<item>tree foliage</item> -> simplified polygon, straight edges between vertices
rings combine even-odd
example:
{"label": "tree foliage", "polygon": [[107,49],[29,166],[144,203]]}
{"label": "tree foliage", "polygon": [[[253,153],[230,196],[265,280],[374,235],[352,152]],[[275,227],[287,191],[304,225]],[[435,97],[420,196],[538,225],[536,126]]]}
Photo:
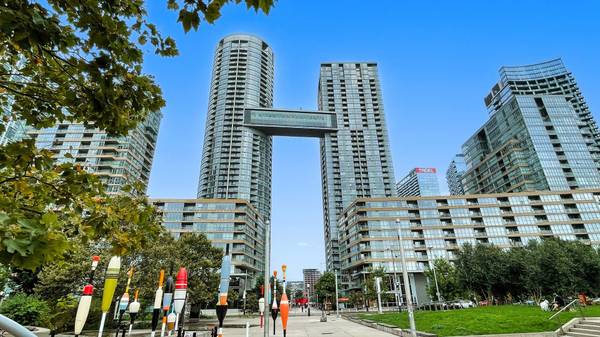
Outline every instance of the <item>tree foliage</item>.
{"label": "tree foliage", "polygon": [[[174,41],[170,38],[162,38],[155,26],[148,22],[143,2],[138,0],[111,2],[100,2],[93,0],[50,0],[43,4],[26,0],[5,1],[0,9],[0,42],[4,47],[0,55],[1,70],[0,88],[15,99],[11,106],[13,116],[34,127],[48,127],[60,121],[67,120],[101,128],[113,135],[124,135],[145,117],[148,112],[160,109],[164,104],[160,89],[149,75],[142,73],[143,53],[139,46],[148,39],[158,54],[169,56],[177,53]],[[9,95],[1,95],[0,105],[5,105]]]}
{"label": "tree foliage", "polygon": [[[6,266],[2,264],[0,264],[0,292],[3,292],[10,280],[10,269]],[[0,294],[0,299],[2,298],[4,294],[2,294],[1,296]]]}
{"label": "tree foliage", "polygon": [[145,197],[140,194],[121,195],[110,197],[104,193],[104,188],[97,177],[86,172],[81,167],[69,163],[55,164],[52,153],[46,150],[38,150],[30,139],[22,142],[12,143],[0,148],[0,263],[18,267],[33,269],[46,263],[62,257],[64,252],[72,249],[75,242],[104,240],[111,245],[115,254],[120,255],[139,248],[155,237],[162,231],[153,207],[149,205]]}
{"label": "tree foliage", "polygon": [[443,300],[452,300],[464,297],[466,295],[463,289],[459,283],[457,268],[449,261],[442,259],[437,259],[433,262],[435,270],[435,278],[433,269],[428,269],[425,271],[425,275],[428,279],[428,286],[427,288],[429,296],[437,302],[437,298],[435,280],[436,277],[440,294]]}
{"label": "tree foliage", "polygon": [[56,303],[60,300],[69,296],[81,294],[83,287],[88,283],[91,273],[91,256],[96,255],[102,257],[96,270],[93,284],[95,296],[101,294],[104,280],[104,272],[111,255],[109,249],[104,245],[100,245],[92,243],[88,244],[81,243],[72,250],[64,254],[63,258],[58,259],[43,266],[37,275],[37,280],[34,285],[34,293],[51,303]]}
{"label": "tree foliage", "polygon": [[[252,291],[257,294],[258,298],[264,297],[261,294],[261,287],[264,286],[264,276],[261,274],[256,277],[255,285]],[[283,284],[282,280],[278,279],[277,282],[277,300],[279,301],[283,292]],[[274,277],[272,275],[269,279],[269,287],[272,295],[274,281]],[[289,287],[287,290],[286,288],[286,294],[290,297],[289,291]]]}
{"label": "tree foliage", "polygon": [[175,240],[170,235],[166,235],[152,245],[146,247],[130,258],[131,262],[136,271],[133,283],[135,287],[140,289],[140,296],[144,299],[151,300],[157,287],[159,270],[164,267],[166,274],[175,277],[179,267],[186,267],[188,274],[188,298],[191,305],[198,305],[202,307],[216,305],[217,299],[219,276],[218,272],[223,254],[221,249],[213,247],[204,234],[198,233],[188,233]]}
{"label": "tree foliage", "polygon": [[488,245],[466,245],[458,252],[455,264],[459,287],[468,291],[470,296],[476,295],[482,298],[504,300],[533,298],[538,300],[544,296],[551,296],[555,293],[565,297],[574,296],[579,292],[583,292],[589,295],[600,295],[600,254],[592,247],[576,241],[563,241],[555,239],[547,239],[540,242],[532,242],[527,246],[503,250],[497,247]]}
{"label": "tree foliage", "polygon": [[457,259],[456,264],[459,271],[459,279],[464,287],[471,290],[485,298],[489,298],[494,294],[504,293],[506,281],[511,276],[506,274],[508,270],[504,251],[495,246],[479,244],[474,246],[467,244],[463,246],[461,251],[457,253]]}
{"label": "tree foliage", "polygon": [[[239,4],[243,0],[224,0],[214,1],[192,0],[167,0],[169,9],[175,10],[179,10],[178,20],[182,25],[186,33],[191,29],[197,30],[198,27],[202,20],[210,24],[214,23],[221,15],[221,11],[224,5],[231,3]],[[267,15],[275,2],[272,0],[244,0],[245,4],[248,9],[261,10]]]}
{"label": "tree foliage", "polygon": [[19,293],[4,300],[0,306],[0,313],[10,318],[23,325],[44,326],[48,325],[48,316],[50,312],[50,309],[46,302],[36,296]]}
{"label": "tree foliage", "polygon": [[250,291],[246,293],[246,311],[249,312],[258,312],[259,310],[258,299],[257,295],[254,291]]}
{"label": "tree foliage", "polygon": [[74,295],[70,295],[60,299],[53,304],[51,313],[48,316],[48,325],[51,330],[51,336],[59,332],[71,331],[74,327],[74,321],[73,317],[75,317],[77,312],[78,300]]}
{"label": "tree foliage", "polygon": [[[180,239],[176,240],[169,235],[165,234],[138,250],[122,257],[122,265],[118,287],[116,293],[121,294],[124,290],[126,282],[126,271],[131,267],[135,268],[131,287],[139,290],[141,306],[152,305],[155,291],[158,285],[158,276],[161,269],[165,270],[166,275],[175,277],[180,266],[186,267],[188,274],[188,299],[192,305],[199,305],[203,307],[216,303],[219,278],[218,270],[223,252],[219,249],[211,246],[210,242],[203,233],[184,234]],[[56,262],[44,266],[38,276],[38,281],[35,287],[35,293],[52,303],[57,303],[61,300],[77,294],[88,281],[92,255],[101,255],[101,261],[97,269],[94,284],[95,294],[101,294],[103,285],[103,274],[112,253],[105,245],[92,244],[80,246],[66,257]]]}
{"label": "tree foliage", "polygon": [[369,271],[366,280],[366,290],[364,293],[364,295],[368,301],[377,301],[377,290],[375,280],[379,276],[382,280],[380,284],[381,298],[384,302],[391,300],[394,296],[388,293],[390,289],[388,284],[389,278],[386,273],[384,268],[374,268]]}
{"label": "tree foliage", "polygon": [[349,301],[355,308],[359,308],[364,306],[365,305],[365,301],[366,299],[363,292],[359,291],[352,291],[349,295]]}
{"label": "tree foliage", "polygon": [[318,295],[320,299],[327,300],[335,299],[335,274],[332,272],[324,272],[321,276],[315,286],[315,290]]}
{"label": "tree foliage", "polygon": [[[173,38],[162,36],[155,25],[149,21],[144,0],[105,1],[87,0],[50,0],[44,1],[13,0],[0,2],[0,103],[2,110],[1,134],[7,120],[20,120],[35,128],[49,127],[59,122],[74,122],[106,131],[109,136],[123,136],[145,119],[149,112],[158,110],[165,105],[161,91],[150,75],[143,72],[143,47],[148,45],[160,56],[174,56],[178,52]],[[32,141],[26,140],[0,148],[0,263],[32,269],[58,258],[73,248],[73,237],[93,242],[104,236],[115,254],[122,255],[144,246],[147,240],[158,233],[158,224],[154,221],[152,209],[140,195],[107,197],[98,179],[77,165],[66,163],[54,164],[52,152],[36,150]],[[205,1],[201,0],[166,0],[168,8],[179,11],[179,21],[185,30],[196,29],[201,21],[212,23],[220,17],[220,9],[229,2],[240,3],[240,0]],[[273,5],[273,0],[245,0],[247,7],[267,13]]]}
{"label": "tree foliage", "polygon": [[[175,56],[178,52],[173,38],[162,36],[156,26],[149,21],[143,0],[113,1],[109,2],[92,0],[50,0],[43,2],[24,0],[13,0],[0,2],[0,43],[3,47],[0,53],[0,94],[0,106],[7,106],[9,98],[15,98],[11,104],[11,112],[16,119],[20,119],[35,127],[47,127],[64,120],[79,122],[106,130],[110,135],[124,135],[146,117],[148,112],[158,110],[165,104],[160,90],[151,76],[142,72],[143,52],[142,47],[147,44],[151,45],[155,53],[164,56]],[[219,18],[222,7],[229,2],[241,3],[240,0],[205,1],[201,0],[167,0],[168,8],[179,11],[178,19],[186,32],[192,28],[197,29],[202,20],[212,23]],[[247,7],[268,13],[273,4],[273,0],[245,0]]]}

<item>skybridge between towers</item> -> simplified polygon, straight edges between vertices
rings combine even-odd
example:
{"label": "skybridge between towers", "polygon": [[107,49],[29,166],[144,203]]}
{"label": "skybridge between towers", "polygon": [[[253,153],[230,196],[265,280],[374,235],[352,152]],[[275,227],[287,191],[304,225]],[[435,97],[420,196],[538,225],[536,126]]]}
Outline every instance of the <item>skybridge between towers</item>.
{"label": "skybridge between towers", "polygon": [[264,132],[269,135],[276,136],[315,137],[322,138],[325,134],[337,131],[336,115],[332,112],[296,110],[273,108],[246,108],[244,112],[244,126],[253,128]]}

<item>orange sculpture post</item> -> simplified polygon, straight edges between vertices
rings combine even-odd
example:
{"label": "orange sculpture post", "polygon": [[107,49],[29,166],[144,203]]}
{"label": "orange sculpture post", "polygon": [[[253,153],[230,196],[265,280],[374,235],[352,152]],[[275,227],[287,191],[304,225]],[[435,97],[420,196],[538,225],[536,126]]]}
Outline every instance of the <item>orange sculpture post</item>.
{"label": "orange sculpture post", "polygon": [[282,293],[280,303],[279,310],[281,314],[281,318],[283,330],[283,336],[286,337],[287,324],[289,313],[289,302],[287,296],[285,292]]}

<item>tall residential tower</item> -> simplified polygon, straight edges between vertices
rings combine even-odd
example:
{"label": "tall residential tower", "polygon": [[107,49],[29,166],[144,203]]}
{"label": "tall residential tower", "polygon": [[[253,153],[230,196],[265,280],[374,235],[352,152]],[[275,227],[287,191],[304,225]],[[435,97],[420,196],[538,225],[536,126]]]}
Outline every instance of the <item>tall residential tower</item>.
{"label": "tall residential tower", "polygon": [[485,101],[490,113],[490,118],[462,147],[467,167],[463,180],[466,193],[484,193],[513,192],[531,190],[563,190],[583,188],[596,188],[600,186],[600,151],[597,127],[572,75],[565,67],[560,59],[537,64],[517,67],[501,67],[500,72],[500,80],[486,97]]}
{"label": "tall residential tower", "polygon": [[327,134],[320,140],[323,193],[327,270],[339,269],[339,248],[337,222],[344,208],[357,198],[366,197],[386,197],[395,196],[394,183],[394,176],[377,67],[376,63],[325,63],[321,65],[318,93],[318,110],[335,112],[337,121],[337,132]]}
{"label": "tall residential tower", "polygon": [[267,222],[270,218],[272,146],[272,136],[320,137],[321,141],[321,162],[327,270],[339,269],[339,261],[337,222],[342,210],[358,197],[386,197],[395,195],[393,179],[393,172],[376,63],[327,63],[321,65],[318,96],[319,111],[307,111],[272,108],[273,98],[273,53],[270,47],[259,38],[247,35],[234,35],[223,38],[217,47],[215,56],[198,193],[198,198],[215,199],[247,199]]}
{"label": "tall residential tower", "polygon": [[198,194],[198,198],[246,199],[250,201],[267,220],[270,216],[271,185],[272,138],[264,132],[254,128],[243,127],[244,109],[250,107],[270,108],[273,103],[273,76],[274,56],[270,47],[259,38],[247,35],[231,35],[221,40],[216,48],[211,84]]}
{"label": "tall residential tower", "polygon": [[462,181],[463,176],[467,168],[463,153],[455,155],[448,168],[446,172],[446,178],[449,191],[450,195],[460,195],[465,194],[464,187]]}
{"label": "tall residential tower", "polygon": [[109,194],[120,193],[125,185],[133,183],[141,183],[144,191],[148,185],[162,113],[157,111],[149,113],[145,120],[123,137],[111,137],[104,131],[97,128],[87,127],[81,123],[59,123],[50,128],[36,129],[27,126],[27,136],[34,139],[36,147],[42,149],[47,149],[53,152],[58,163],[71,162],[81,165],[85,170],[98,176]]}
{"label": "tall residential tower", "polygon": [[437,172],[436,168],[416,168],[412,170],[396,184],[396,191],[398,196],[433,196],[440,195],[439,182],[437,176]]}

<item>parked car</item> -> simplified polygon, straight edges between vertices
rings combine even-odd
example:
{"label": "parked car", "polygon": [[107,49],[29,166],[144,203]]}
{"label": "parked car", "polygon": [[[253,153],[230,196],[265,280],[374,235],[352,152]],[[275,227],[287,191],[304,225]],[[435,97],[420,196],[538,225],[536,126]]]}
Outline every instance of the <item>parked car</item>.
{"label": "parked car", "polygon": [[464,308],[472,308],[475,306],[473,302],[469,300],[458,300],[450,303],[450,307],[457,308],[457,309]]}
{"label": "parked car", "polygon": [[428,310],[432,311],[439,310],[447,310],[448,308],[448,304],[444,302],[428,302],[430,303],[425,303],[418,306],[417,309],[422,310]]}

